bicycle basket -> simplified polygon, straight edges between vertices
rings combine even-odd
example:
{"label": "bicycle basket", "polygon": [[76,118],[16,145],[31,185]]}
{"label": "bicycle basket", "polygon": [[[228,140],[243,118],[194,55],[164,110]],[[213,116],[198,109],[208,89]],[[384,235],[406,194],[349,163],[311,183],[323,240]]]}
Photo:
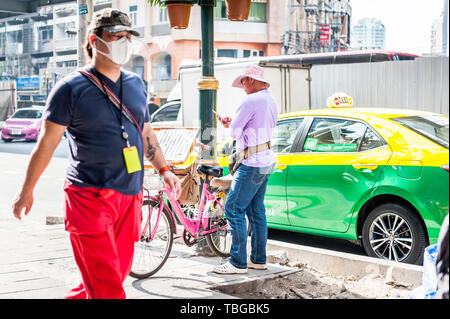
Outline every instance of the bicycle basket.
{"label": "bicycle basket", "polygon": [[200,199],[200,180],[198,176],[197,171],[198,162],[196,161],[190,165],[186,167],[174,167],[173,172],[179,179],[181,183],[181,192],[180,197],[178,200],[181,205],[194,205],[198,203]]}

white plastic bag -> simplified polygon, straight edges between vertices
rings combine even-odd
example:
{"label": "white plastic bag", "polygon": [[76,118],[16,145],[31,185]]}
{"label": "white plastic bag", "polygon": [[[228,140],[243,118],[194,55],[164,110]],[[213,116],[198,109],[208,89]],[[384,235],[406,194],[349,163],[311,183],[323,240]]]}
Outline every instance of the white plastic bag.
{"label": "white plastic bag", "polygon": [[436,296],[437,279],[436,268],[436,263],[438,252],[438,245],[434,244],[425,248],[424,256],[423,269],[423,276],[422,280],[424,291],[424,299],[434,299]]}

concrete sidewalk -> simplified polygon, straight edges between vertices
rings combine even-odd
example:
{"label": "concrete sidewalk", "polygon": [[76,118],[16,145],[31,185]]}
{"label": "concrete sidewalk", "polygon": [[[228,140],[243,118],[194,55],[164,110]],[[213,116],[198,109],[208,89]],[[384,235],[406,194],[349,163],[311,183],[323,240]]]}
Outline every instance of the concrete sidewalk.
{"label": "concrete sidewalk", "polygon": [[[26,220],[26,216],[23,221],[7,218],[0,219],[0,285],[0,299],[51,299],[60,298],[71,288],[77,285],[81,280],[73,257],[68,234],[64,229],[64,225],[46,225]],[[212,272],[213,267],[222,262],[221,257],[210,257],[198,256],[193,249],[180,244],[174,244],[171,255],[166,263],[158,273],[149,279],[139,280],[128,277],[124,285],[128,299],[172,299],[176,298],[191,299],[227,299],[232,297],[211,289],[217,286],[268,278],[280,275],[286,275],[297,271],[296,269],[270,264],[267,270],[250,270],[244,275],[219,275]]]}
{"label": "concrete sidewalk", "polygon": [[[81,279],[73,257],[68,234],[64,229],[64,225],[47,225],[25,218],[21,221],[5,217],[0,219],[0,299],[59,299],[71,288],[79,284]],[[124,284],[127,298],[132,299],[228,299],[233,297],[220,292],[216,287],[238,287],[251,286],[253,282],[284,276],[298,272],[298,268],[287,267],[276,264],[268,264],[268,269],[263,271],[249,269],[247,274],[233,275],[218,275],[212,271],[214,266],[223,262],[221,257],[211,257],[199,256],[193,247],[189,248],[179,243],[174,245],[169,259],[160,271],[150,278],[139,280],[128,276]],[[268,240],[267,248],[268,252],[283,252],[291,262],[298,263],[335,276],[352,276],[359,279],[369,274],[374,274],[407,284],[414,288],[421,286],[423,267],[393,262],[362,256]]]}

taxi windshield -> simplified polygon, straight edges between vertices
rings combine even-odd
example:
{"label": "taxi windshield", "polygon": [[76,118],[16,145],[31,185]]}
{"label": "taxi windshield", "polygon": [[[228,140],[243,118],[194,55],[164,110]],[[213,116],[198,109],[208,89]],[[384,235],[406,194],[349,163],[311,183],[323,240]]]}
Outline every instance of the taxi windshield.
{"label": "taxi windshield", "polygon": [[421,135],[426,137],[439,144],[449,149],[449,120],[447,117],[436,115],[428,115],[426,116],[416,116],[410,117],[392,118],[392,120],[412,130]]}
{"label": "taxi windshield", "polygon": [[12,117],[12,118],[19,119],[40,119],[42,116],[42,112],[39,110],[18,110]]}

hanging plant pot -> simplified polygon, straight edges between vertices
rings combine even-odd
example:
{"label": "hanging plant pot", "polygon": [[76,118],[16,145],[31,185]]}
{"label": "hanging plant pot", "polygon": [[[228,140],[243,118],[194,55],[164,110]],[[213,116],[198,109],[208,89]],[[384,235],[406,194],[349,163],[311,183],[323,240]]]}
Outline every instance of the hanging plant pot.
{"label": "hanging plant pot", "polygon": [[172,0],[165,0],[165,5],[166,5],[171,28],[178,29],[186,29],[189,24],[190,15],[192,4],[186,1]]}
{"label": "hanging plant pot", "polygon": [[228,19],[234,21],[243,21],[248,19],[250,10],[251,2],[251,0],[225,0]]}

